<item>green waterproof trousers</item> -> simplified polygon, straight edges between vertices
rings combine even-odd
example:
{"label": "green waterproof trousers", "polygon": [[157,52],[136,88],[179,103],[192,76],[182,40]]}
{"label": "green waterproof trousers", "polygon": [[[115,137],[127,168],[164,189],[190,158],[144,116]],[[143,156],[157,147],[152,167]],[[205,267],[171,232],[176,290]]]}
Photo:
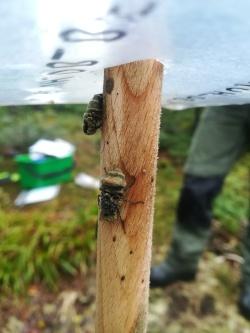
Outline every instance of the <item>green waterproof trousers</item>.
{"label": "green waterproof trousers", "polygon": [[[211,216],[212,204],[214,199],[220,191],[225,177],[231,168],[241,155],[249,149],[250,137],[250,105],[238,106],[235,105],[231,106],[207,108],[202,114],[200,121],[193,137],[188,158],[185,167],[185,176],[177,210],[177,219],[174,230],[172,242],[166,259],[169,264],[178,270],[185,271],[196,271],[197,267],[198,261],[206,245],[210,235]],[[250,281],[250,226],[246,234],[243,250],[244,254],[245,262],[242,269],[244,280]]]}

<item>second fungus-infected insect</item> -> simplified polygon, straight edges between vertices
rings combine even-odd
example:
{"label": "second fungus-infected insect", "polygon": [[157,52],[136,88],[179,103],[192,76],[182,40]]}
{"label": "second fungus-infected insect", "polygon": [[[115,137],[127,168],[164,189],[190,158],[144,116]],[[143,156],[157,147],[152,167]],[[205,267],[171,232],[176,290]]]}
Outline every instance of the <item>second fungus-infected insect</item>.
{"label": "second fungus-infected insect", "polygon": [[83,130],[85,134],[90,135],[95,134],[98,129],[102,126],[103,116],[103,95],[101,94],[96,94],[89,103],[83,117]]}

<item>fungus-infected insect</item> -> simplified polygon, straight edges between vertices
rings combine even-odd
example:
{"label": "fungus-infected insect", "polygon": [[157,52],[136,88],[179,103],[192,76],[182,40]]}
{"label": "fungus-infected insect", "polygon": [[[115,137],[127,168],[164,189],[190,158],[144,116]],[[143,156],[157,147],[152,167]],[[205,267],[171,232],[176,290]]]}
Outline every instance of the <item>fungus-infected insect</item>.
{"label": "fungus-infected insect", "polygon": [[120,219],[125,234],[126,233],[125,228],[124,222],[121,217],[120,210],[123,202],[126,201],[132,204],[139,204],[137,203],[145,204],[141,201],[132,202],[126,199],[125,197],[127,190],[134,184],[135,180],[134,178],[132,182],[129,186],[126,182],[125,176],[120,169],[116,169],[106,173],[106,175],[102,177],[101,182],[101,186],[100,188],[101,192],[99,196],[98,201],[101,212],[101,217],[105,220],[109,222],[113,222],[117,219]]}
{"label": "fungus-infected insect", "polygon": [[126,182],[125,177],[121,170],[117,169],[116,170],[110,171],[101,179],[101,188],[100,186],[101,193],[99,196],[99,206],[101,210],[101,215],[105,221],[106,220],[112,222],[117,219],[120,215],[120,209],[124,199],[124,195],[126,187]]}
{"label": "fungus-infected insect", "polygon": [[89,103],[83,117],[83,130],[85,134],[90,135],[95,134],[98,129],[102,126],[103,114],[103,95],[101,94],[96,94]]}

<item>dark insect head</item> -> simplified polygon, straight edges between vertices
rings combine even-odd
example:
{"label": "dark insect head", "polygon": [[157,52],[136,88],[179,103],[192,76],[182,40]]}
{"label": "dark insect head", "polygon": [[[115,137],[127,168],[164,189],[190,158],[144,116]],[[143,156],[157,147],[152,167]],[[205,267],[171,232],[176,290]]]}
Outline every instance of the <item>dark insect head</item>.
{"label": "dark insect head", "polygon": [[93,98],[89,103],[83,117],[83,130],[85,134],[90,135],[95,134],[98,129],[102,126],[103,118],[103,95],[101,94],[95,94]]}

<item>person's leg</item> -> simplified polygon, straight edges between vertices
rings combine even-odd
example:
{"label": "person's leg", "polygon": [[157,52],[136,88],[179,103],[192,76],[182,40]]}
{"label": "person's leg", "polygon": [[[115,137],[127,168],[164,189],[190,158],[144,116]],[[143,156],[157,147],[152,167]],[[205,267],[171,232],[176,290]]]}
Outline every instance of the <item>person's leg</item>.
{"label": "person's leg", "polygon": [[167,260],[172,267],[177,267],[181,264],[182,269],[195,272],[197,268],[199,258],[207,242],[210,235],[212,201],[221,190],[223,182],[223,176],[218,176],[204,177],[187,175],[184,180],[184,184],[181,193],[177,210],[177,222],[174,230],[172,243],[167,258]]}
{"label": "person's leg", "polygon": [[177,212],[177,221],[174,230],[173,239],[166,260],[160,265],[151,269],[151,287],[163,286],[171,283],[177,280],[185,280],[193,278],[197,268],[198,261],[209,238],[210,230],[212,202],[221,189],[224,177],[227,173],[232,165],[242,152],[245,147],[245,134],[243,130],[244,119],[246,111],[241,107],[226,107],[222,108],[209,108],[204,112],[193,138],[189,156],[185,168],[186,175],[180,197]]}
{"label": "person's leg", "polygon": [[151,269],[151,275],[150,279],[151,287],[159,287],[168,285],[178,280],[192,280],[195,276],[199,259],[206,245],[210,235],[211,215],[211,209],[213,200],[219,192],[223,183],[223,177],[219,176],[205,177],[186,175],[180,197],[177,210],[177,221],[174,228],[173,236],[171,245],[167,255],[165,261]]}
{"label": "person's leg", "polygon": [[[244,240],[242,248],[243,251],[244,263],[242,266],[242,269],[241,292],[239,300],[239,307],[241,314],[245,316],[249,321],[250,317],[250,208],[249,206],[248,217],[248,225],[246,229],[246,232],[244,236]],[[248,133],[248,147],[250,152],[250,110],[248,114],[248,119],[246,132]],[[250,183],[250,179],[247,179],[246,182]]]}

